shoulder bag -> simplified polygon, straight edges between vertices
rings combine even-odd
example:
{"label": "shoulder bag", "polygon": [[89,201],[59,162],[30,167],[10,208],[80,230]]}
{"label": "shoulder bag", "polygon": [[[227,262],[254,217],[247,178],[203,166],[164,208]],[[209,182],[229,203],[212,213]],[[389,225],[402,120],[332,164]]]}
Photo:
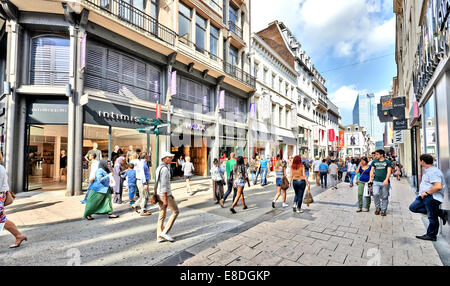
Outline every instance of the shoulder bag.
{"label": "shoulder bag", "polygon": [[303,200],[303,203],[307,204],[308,208],[310,204],[314,202],[313,198],[310,192],[310,188],[311,187],[307,186],[307,192]]}
{"label": "shoulder bag", "polygon": [[11,191],[7,191],[6,194],[6,198],[4,204],[5,207],[13,203],[16,197],[16,195],[12,192]]}
{"label": "shoulder bag", "polygon": [[155,204],[159,202],[158,196],[157,194],[157,190],[161,174],[162,168],[163,168],[165,167],[161,167],[159,173],[158,177],[157,175],[157,180],[155,184],[154,191],[151,201],[151,204]]}
{"label": "shoulder bag", "polygon": [[288,189],[290,185],[289,181],[286,176],[283,176],[282,179],[281,188],[282,190],[286,190]]}

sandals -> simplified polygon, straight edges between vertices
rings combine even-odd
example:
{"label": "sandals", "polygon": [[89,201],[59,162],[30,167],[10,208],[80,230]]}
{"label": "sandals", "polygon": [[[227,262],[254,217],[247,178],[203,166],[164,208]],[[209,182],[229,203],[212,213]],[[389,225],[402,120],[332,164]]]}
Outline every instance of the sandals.
{"label": "sandals", "polygon": [[23,236],[23,238],[19,240],[18,244],[16,240],[16,243],[8,247],[11,248],[17,248],[21,246],[21,244],[24,240],[27,241],[27,237],[25,236]]}
{"label": "sandals", "polygon": [[109,215],[110,220],[111,219],[117,218],[120,216],[118,215]]}
{"label": "sandals", "polygon": [[93,220],[95,219],[91,216],[87,216],[86,219],[89,220]]}

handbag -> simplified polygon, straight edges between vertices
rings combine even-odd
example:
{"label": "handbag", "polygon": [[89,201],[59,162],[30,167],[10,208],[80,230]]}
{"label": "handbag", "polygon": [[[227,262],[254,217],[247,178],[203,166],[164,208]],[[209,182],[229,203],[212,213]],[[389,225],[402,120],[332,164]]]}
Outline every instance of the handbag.
{"label": "handbag", "polygon": [[303,203],[307,204],[308,208],[310,204],[314,202],[313,198],[310,192],[310,188],[308,185],[307,190],[307,192],[303,200]]}
{"label": "handbag", "polygon": [[6,194],[6,198],[4,204],[5,207],[13,203],[16,197],[16,195],[12,192],[11,191],[7,191]]}
{"label": "handbag", "polygon": [[284,177],[283,175],[282,179],[281,188],[282,190],[286,190],[288,189],[290,185],[288,180],[285,175]]}
{"label": "handbag", "polygon": [[160,170],[159,174],[157,178],[159,178],[156,181],[154,189],[154,192],[151,199],[151,204],[153,204],[153,205],[159,202],[159,200],[157,194],[157,188],[159,183],[161,172],[163,167],[161,167]]}

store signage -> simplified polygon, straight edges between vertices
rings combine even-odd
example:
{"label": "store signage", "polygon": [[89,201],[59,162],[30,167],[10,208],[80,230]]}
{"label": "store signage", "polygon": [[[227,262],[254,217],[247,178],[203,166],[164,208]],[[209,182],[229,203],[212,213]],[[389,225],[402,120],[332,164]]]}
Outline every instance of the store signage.
{"label": "store signage", "polygon": [[68,100],[66,99],[61,100],[49,99],[37,99],[32,101],[27,104],[27,123],[32,124],[68,124]]}
{"label": "store signage", "polygon": [[81,44],[81,61],[80,68],[82,72],[85,69],[86,65],[86,50],[87,34],[85,33],[82,39]]}
{"label": "store signage", "polygon": [[[94,100],[89,100],[89,103],[83,107],[84,111],[84,122],[90,124],[133,129],[141,128],[146,125],[139,123],[141,117],[151,118],[155,118],[156,114],[155,110],[136,108],[131,106],[115,104],[112,103]],[[164,113],[162,115],[162,120],[166,121],[168,116]],[[164,133],[165,131],[159,130]]]}
{"label": "store signage", "polygon": [[381,99],[382,110],[385,111],[385,110],[389,110],[393,109],[393,99],[392,95],[387,95],[389,96],[382,96]]}
{"label": "store signage", "polygon": [[401,119],[397,120],[394,120],[393,123],[393,130],[397,131],[400,130],[404,130],[408,129],[408,120],[406,119]]}
{"label": "store signage", "polygon": [[206,131],[206,126],[202,124],[199,124],[190,122],[186,122],[185,124],[185,128],[189,129],[190,130]]}
{"label": "store signage", "polygon": [[404,142],[404,131],[402,130],[396,130],[398,131],[394,131],[394,139],[393,137],[394,142],[392,143],[397,144],[403,144]]}
{"label": "store signage", "polygon": [[448,20],[450,0],[430,0],[424,3],[428,3],[426,22],[421,26],[422,30],[419,37],[419,42],[415,56],[415,62],[413,74],[413,79],[414,91],[417,101],[420,101],[424,91],[432,77],[441,60],[447,57],[449,53],[448,44],[450,37],[448,31]]}
{"label": "store signage", "polygon": [[410,111],[410,126],[414,126],[417,121],[419,117],[419,111],[418,102],[416,101],[414,101]]}
{"label": "store signage", "polygon": [[173,96],[177,95],[177,72],[175,71],[174,70],[171,74],[171,96]]}
{"label": "store signage", "polygon": [[219,93],[219,109],[224,109],[225,107],[225,91],[223,90],[222,89]]}

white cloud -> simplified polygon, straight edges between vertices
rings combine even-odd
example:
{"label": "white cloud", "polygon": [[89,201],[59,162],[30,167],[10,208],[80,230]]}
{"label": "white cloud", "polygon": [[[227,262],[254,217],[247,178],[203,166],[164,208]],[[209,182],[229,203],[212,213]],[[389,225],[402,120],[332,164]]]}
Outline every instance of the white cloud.
{"label": "white cloud", "polygon": [[[392,9],[392,1],[387,0],[377,3],[377,0],[277,0],[274,6],[272,0],[254,0],[252,8],[252,30],[256,32],[266,27],[268,23],[277,20],[284,22],[303,45],[307,47],[306,53],[318,56],[325,56],[331,51],[335,57],[350,57],[364,60],[371,56],[378,55],[385,52],[389,49],[393,49],[395,42],[395,16],[390,12],[392,16],[388,20],[384,19]],[[380,13],[372,13],[376,7],[375,11]]]}

